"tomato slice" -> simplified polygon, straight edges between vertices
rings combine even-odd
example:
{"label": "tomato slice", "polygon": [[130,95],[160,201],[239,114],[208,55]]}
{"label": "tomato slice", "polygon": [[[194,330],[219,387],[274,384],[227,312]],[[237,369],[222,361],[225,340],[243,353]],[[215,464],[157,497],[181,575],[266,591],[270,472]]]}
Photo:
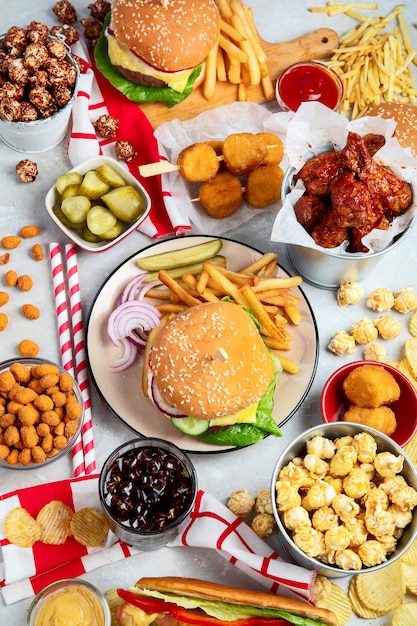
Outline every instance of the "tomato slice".
{"label": "tomato slice", "polygon": [[184,624],[191,624],[195,626],[291,626],[290,622],[284,619],[265,618],[256,616],[230,621],[223,621],[208,615],[199,609],[186,609],[175,604],[160,599],[140,596],[132,592],[122,589],[117,589],[117,593],[124,601],[142,609],[148,613],[158,613],[165,614],[169,613],[175,619]]}

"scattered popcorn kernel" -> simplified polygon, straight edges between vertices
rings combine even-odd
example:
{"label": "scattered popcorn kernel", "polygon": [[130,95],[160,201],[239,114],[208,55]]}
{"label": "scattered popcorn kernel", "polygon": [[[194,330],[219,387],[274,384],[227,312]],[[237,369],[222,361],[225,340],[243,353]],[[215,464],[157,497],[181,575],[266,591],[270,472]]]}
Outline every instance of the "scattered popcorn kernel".
{"label": "scattered popcorn kernel", "polygon": [[369,296],[366,303],[367,307],[377,312],[384,312],[388,311],[393,308],[394,304],[394,296],[388,288],[383,287],[377,289],[372,292]]}
{"label": "scattered popcorn kernel", "polygon": [[388,357],[385,347],[380,344],[374,343],[366,348],[364,352],[364,360],[372,360],[380,362],[386,362]]}
{"label": "scattered popcorn kernel", "polygon": [[246,517],[251,511],[255,503],[255,499],[246,489],[233,492],[228,501],[227,506],[236,516],[241,517]]}
{"label": "scattered popcorn kernel", "polygon": [[343,331],[337,331],[333,337],[328,345],[328,349],[332,352],[339,356],[343,356],[347,354],[353,354],[356,350],[356,344],[354,339],[348,332],[341,330]]}
{"label": "scattered popcorn kernel", "polygon": [[393,338],[397,336],[401,333],[402,329],[402,325],[400,321],[391,316],[387,315],[384,315],[374,320],[374,324],[377,329],[379,334],[382,338],[387,340]]}
{"label": "scattered popcorn kernel", "polygon": [[337,292],[337,299],[339,306],[344,306],[352,304],[358,304],[364,296],[364,291],[362,285],[356,281],[341,284]]}
{"label": "scattered popcorn kernel", "polygon": [[361,344],[365,344],[370,343],[376,339],[378,335],[378,331],[373,321],[368,318],[363,318],[357,323],[351,326],[350,332],[354,339],[356,343]]}
{"label": "scattered popcorn kernel", "polygon": [[394,293],[394,309],[402,313],[407,313],[417,311],[417,294],[411,286],[407,286]]}

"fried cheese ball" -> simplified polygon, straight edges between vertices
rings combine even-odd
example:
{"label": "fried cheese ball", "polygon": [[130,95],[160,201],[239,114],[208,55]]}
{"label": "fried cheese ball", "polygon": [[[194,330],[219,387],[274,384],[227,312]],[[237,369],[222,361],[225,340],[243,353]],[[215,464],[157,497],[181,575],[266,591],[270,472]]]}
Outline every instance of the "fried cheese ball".
{"label": "fried cheese ball", "polygon": [[366,407],[373,408],[396,401],[400,396],[400,388],[393,375],[382,367],[370,364],[366,364],[355,368],[349,373],[343,382],[343,389],[348,399],[354,404],[360,407]]}
{"label": "fried cheese ball", "polygon": [[248,173],[246,182],[245,193],[246,198],[249,204],[256,208],[264,208],[273,204],[281,199],[281,190],[284,173],[281,167],[275,163],[271,163],[263,164],[263,163]]}
{"label": "fried cheese ball", "polygon": [[238,176],[247,174],[258,166],[266,158],[268,151],[263,138],[251,133],[232,133],[224,140],[222,150],[226,166],[229,171]]}
{"label": "fried cheese ball", "polygon": [[188,182],[201,182],[208,181],[216,175],[219,169],[219,160],[215,150],[212,146],[205,142],[191,144],[184,149],[178,154],[177,163],[181,177]]}
{"label": "fried cheese ball", "polygon": [[389,436],[396,430],[397,424],[395,413],[388,406],[382,406],[373,408],[361,407],[352,404],[343,416],[344,421],[359,423],[376,429]]}
{"label": "fried cheese ball", "polygon": [[241,206],[243,194],[242,186],[239,178],[227,171],[217,173],[213,178],[202,183],[199,190],[199,200],[206,213],[212,217],[221,219],[228,217],[236,212]]}
{"label": "fried cheese ball", "polygon": [[268,150],[267,154],[263,160],[261,164],[280,164],[283,158],[284,154],[284,146],[283,142],[279,136],[273,133],[265,131],[257,133],[257,137],[263,139]]}

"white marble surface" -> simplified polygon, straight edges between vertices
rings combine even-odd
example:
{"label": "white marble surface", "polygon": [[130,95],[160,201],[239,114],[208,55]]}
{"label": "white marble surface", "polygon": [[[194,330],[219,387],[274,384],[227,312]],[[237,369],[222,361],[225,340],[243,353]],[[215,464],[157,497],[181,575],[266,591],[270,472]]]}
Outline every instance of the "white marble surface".
{"label": "white marble surface", "polygon": [[[335,293],[304,284],[303,288],[316,316],[320,341],[318,369],[312,387],[300,410],[283,428],[283,439],[268,438],[256,446],[226,454],[193,457],[198,473],[200,487],[223,501],[236,489],[246,488],[255,495],[260,489],[268,487],[275,462],[281,450],[295,435],[320,421],[319,398],[325,379],[342,363],[362,356],[361,350],[349,357],[336,357],[325,348],[336,330],[344,329],[370,313],[364,304],[342,309],[337,306]],[[70,168],[64,144],[48,152],[31,156],[37,161],[40,173],[34,184],[22,185],[14,173],[15,164],[24,156],[0,143],[0,236],[16,233],[24,224],[35,223],[41,225],[42,233],[39,239],[47,249],[49,241],[67,242],[49,219],[44,208],[44,195],[58,175]],[[105,591],[108,587],[129,585],[142,575],[196,575],[210,579],[242,586],[254,586],[253,582],[216,554],[202,550],[163,549],[153,553],[139,555],[127,561],[109,566],[88,574],[86,578]],[[40,343],[42,357],[58,359],[59,350],[54,313],[54,303],[48,260],[37,264],[29,258],[29,242],[24,242],[18,252],[13,253],[9,266],[21,273],[30,273],[36,281],[31,300],[38,302],[42,312],[42,322],[31,325],[19,315],[19,306],[28,298],[14,293],[8,309],[11,314],[10,326],[0,337],[0,359],[15,356],[17,340],[29,335]],[[325,15],[308,13],[307,8],[320,3],[252,0],[251,4],[262,36],[267,40],[276,42],[292,39],[320,26],[329,26],[341,34],[353,26],[353,21],[345,17],[329,18]],[[153,242],[145,236],[135,232],[122,245],[99,255],[79,252],[81,294],[85,320],[96,292],[109,273],[131,254]],[[395,291],[409,283],[417,290],[416,261],[417,233],[415,229],[392,256],[387,256],[362,283],[367,294],[376,287],[385,286]],[[131,438],[133,434],[115,419],[101,403],[92,387],[93,415],[97,459],[99,467],[115,445]],[[52,3],[41,0],[7,2],[1,1],[1,33],[13,24],[24,25],[35,19],[51,24],[56,23],[51,10]],[[261,215],[226,235],[266,251],[278,251],[281,265],[288,267],[284,247],[269,241],[274,213]],[[51,470],[40,468],[29,472],[0,470],[0,492],[51,480]],[[1,622],[10,626],[22,626],[29,599],[7,607],[0,601]],[[406,317],[402,317],[403,333],[398,339],[385,344],[391,361],[399,358],[404,340],[408,337]],[[407,3],[405,14],[413,43],[417,46],[417,4]],[[68,457],[52,465],[54,480],[71,476],[71,461]],[[390,616],[371,621],[352,617],[349,624],[389,625]],[[378,13],[384,15],[396,5],[393,1],[378,2]],[[87,2],[73,0],[80,17],[87,16]]]}

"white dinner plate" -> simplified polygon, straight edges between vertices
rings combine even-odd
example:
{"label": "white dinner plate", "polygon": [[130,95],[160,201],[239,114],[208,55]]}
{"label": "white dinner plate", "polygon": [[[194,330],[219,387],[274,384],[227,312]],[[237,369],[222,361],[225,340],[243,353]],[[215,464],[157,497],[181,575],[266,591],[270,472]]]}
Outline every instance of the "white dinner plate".
{"label": "white dinner plate", "polygon": [[[189,236],[184,238],[176,238],[154,244],[133,255],[116,268],[99,289],[91,308],[87,324],[86,341],[87,353],[91,376],[99,394],[111,412],[137,435],[163,438],[170,441],[186,452],[197,453],[217,453],[237,449],[229,446],[221,446],[205,442],[182,433],[171,424],[142,393],[141,383],[142,359],[140,355],[136,362],[123,372],[119,373],[112,371],[111,364],[119,354],[118,348],[108,339],[106,330],[107,320],[124,285],[141,271],[136,262],[140,257],[199,244],[214,238],[205,236]],[[318,356],[318,334],[316,322],[309,303],[299,287],[292,291],[299,299],[298,305],[302,318],[300,325],[290,327],[292,337],[291,350],[285,355],[297,362],[300,366],[299,373],[292,375],[282,372],[278,377],[273,417],[280,426],[293,416],[309,391],[316,372]],[[221,254],[226,256],[229,268],[237,271],[248,265],[260,257],[262,253],[255,249],[224,237]],[[288,276],[287,272],[280,266],[279,275]]]}

